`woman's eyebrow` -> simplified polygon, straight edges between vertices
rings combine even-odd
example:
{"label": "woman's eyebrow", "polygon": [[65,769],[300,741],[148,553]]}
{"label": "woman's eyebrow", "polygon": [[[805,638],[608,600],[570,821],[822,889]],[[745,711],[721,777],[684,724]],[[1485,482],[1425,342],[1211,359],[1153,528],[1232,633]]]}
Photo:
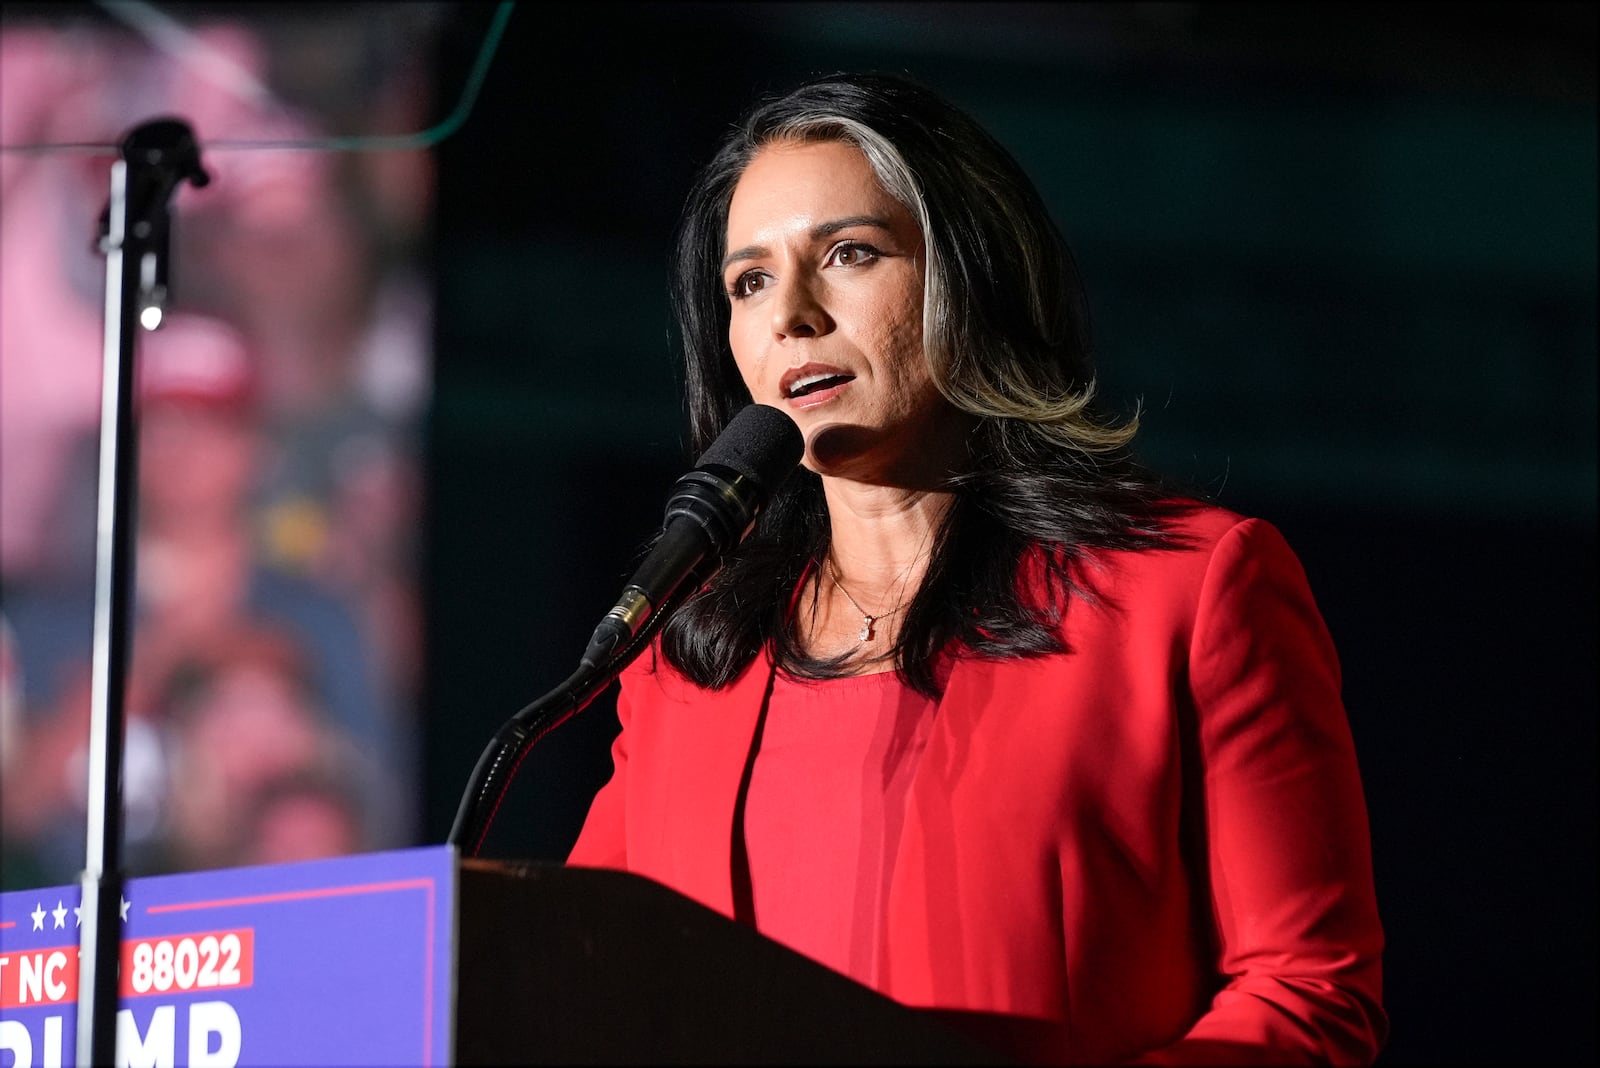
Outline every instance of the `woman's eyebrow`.
{"label": "woman's eyebrow", "polygon": [[[889,222],[882,217],[867,215],[855,215],[819,223],[810,230],[810,237],[815,240],[826,238],[846,229],[857,226],[871,226],[888,232],[891,228]],[[720,265],[723,271],[736,262],[764,257],[770,253],[766,246],[749,245],[728,253]]]}

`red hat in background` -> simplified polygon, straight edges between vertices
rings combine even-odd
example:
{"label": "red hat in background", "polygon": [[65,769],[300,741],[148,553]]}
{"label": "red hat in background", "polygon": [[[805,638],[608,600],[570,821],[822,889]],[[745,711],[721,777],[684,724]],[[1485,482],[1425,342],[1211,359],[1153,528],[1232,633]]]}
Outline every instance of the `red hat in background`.
{"label": "red hat in background", "polygon": [[240,332],[222,321],[198,315],[184,314],[169,316],[159,329],[142,335],[140,357],[140,394],[144,404],[181,403],[244,412],[255,408],[258,380],[252,354]]}

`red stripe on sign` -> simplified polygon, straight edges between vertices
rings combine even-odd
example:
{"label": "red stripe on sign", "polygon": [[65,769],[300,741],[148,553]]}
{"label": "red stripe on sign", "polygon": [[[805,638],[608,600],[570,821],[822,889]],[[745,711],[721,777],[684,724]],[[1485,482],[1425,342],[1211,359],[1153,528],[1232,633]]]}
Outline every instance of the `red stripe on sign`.
{"label": "red stripe on sign", "polygon": [[231,898],[169,904],[149,907],[146,911],[151,914],[259,904],[351,895],[409,889],[432,889],[433,879],[413,879],[407,880],[332,887]]}

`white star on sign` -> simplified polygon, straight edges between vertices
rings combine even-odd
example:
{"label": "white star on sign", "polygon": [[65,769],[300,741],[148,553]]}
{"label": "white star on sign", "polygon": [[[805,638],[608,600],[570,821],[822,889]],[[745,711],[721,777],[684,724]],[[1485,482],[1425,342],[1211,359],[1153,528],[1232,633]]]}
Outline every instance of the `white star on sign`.
{"label": "white star on sign", "polygon": [[33,920],[33,931],[39,931],[43,930],[43,921],[45,914],[41,904],[36,903],[36,909],[30,915]]}
{"label": "white star on sign", "polygon": [[54,920],[54,929],[60,929],[64,927],[64,922],[67,910],[58,898],[57,908],[51,910],[51,914]]}
{"label": "white star on sign", "polygon": [[81,927],[81,920],[82,906],[81,905],[74,906],[72,910],[75,918],[75,927]]}
{"label": "white star on sign", "polygon": [[119,895],[120,899],[120,919],[125,922],[128,917],[128,911],[131,904],[126,898]]}

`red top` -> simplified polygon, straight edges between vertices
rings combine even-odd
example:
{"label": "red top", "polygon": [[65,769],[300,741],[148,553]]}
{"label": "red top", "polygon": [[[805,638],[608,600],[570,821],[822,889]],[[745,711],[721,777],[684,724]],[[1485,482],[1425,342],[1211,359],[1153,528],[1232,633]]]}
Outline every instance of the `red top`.
{"label": "red top", "polygon": [[765,935],[869,986],[877,982],[876,952],[893,863],[905,819],[908,788],[927,740],[937,703],[906,686],[891,672],[821,681],[776,674],[766,709],[747,794],[743,832],[747,848],[756,927]]}

